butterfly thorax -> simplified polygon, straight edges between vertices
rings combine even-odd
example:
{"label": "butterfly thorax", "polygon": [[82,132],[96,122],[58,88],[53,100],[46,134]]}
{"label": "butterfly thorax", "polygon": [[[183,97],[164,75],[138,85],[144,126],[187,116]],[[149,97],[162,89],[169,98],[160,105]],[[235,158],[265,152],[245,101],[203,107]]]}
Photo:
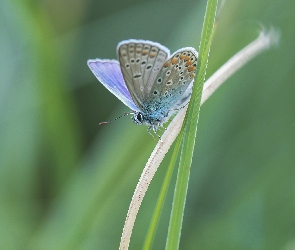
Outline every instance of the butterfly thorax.
{"label": "butterfly thorax", "polygon": [[140,125],[144,124],[154,131],[155,131],[160,127],[166,122],[168,121],[171,116],[174,112],[173,112],[166,108],[152,104],[148,105],[147,103],[143,111],[139,111],[134,113],[132,119],[135,124]]}

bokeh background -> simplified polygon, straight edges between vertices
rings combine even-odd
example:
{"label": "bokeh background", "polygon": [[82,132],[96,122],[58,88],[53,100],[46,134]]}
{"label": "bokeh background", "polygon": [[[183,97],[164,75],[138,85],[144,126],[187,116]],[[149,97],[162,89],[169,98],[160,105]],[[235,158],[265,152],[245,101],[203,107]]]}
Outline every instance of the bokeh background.
{"label": "bokeh background", "polygon": [[[87,59],[100,58],[116,58],[116,44],[122,40],[131,38],[152,40],[169,47],[172,52],[182,47],[191,46],[198,48],[206,4],[205,0],[164,1],[128,0],[95,1],[91,0],[53,0],[33,1],[1,0],[0,5],[0,249],[62,250],[67,249],[117,249],[130,200],[141,172],[156,142],[147,132],[145,127],[135,126],[128,116],[106,126],[98,126],[99,122],[117,117],[128,109],[98,82],[86,65]],[[209,76],[228,59],[257,36],[261,26],[274,27],[280,31],[281,39],[278,46],[258,56],[232,77],[202,106],[201,111],[183,226],[180,249],[295,249],[295,51],[295,2],[291,0],[227,0],[218,14],[217,27],[211,50],[207,76]],[[138,216],[131,241],[130,249],[141,249],[144,239],[169,159],[168,153],[148,191]],[[164,249],[171,206],[176,170],[158,229],[153,249]]]}

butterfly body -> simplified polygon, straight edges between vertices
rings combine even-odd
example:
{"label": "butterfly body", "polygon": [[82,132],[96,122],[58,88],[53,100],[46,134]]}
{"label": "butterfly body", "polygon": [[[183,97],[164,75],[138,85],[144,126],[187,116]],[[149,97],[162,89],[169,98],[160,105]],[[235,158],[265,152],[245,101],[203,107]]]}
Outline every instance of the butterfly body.
{"label": "butterfly body", "polygon": [[194,48],[189,47],[178,50],[170,56],[170,51],[165,47],[157,43],[149,41],[131,39],[119,43],[117,49],[117,53],[119,61],[95,59],[88,61],[88,65],[97,78],[102,82],[104,86],[133,111],[133,120],[137,125],[146,124],[150,130],[156,131],[158,127],[163,125],[178,110],[187,104],[191,93],[198,53]]}

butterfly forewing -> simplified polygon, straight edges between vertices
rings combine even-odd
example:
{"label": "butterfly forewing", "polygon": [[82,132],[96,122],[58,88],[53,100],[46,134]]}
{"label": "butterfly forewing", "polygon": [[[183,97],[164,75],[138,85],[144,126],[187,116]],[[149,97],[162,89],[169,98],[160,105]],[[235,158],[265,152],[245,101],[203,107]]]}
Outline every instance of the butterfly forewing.
{"label": "butterfly forewing", "polygon": [[134,111],[138,111],[137,107],[134,103],[126,86],[124,81],[118,61],[114,60],[109,60],[95,59],[93,60],[88,60],[88,65],[91,70],[98,80],[112,93],[120,100],[132,110]]}
{"label": "butterfly forewing", "polygon": [[186,91],[194,79],[195,71],[197,60],[198,52],[193,48],[188,47],[177,51],[165,62],[163,66],[160,70],[156,77],[155,82],[151,90],[149,98],[147,101],[149,103],[158,103],[160,108],[171,108],[180,100],[184,97],[183,95],[191,94]]}
{"label": "butterfly forewing", "polygon": [[120,65],[126,85],[131,95],[134,102],[140,110],[144,108],[144,102],[148,99],[155,80],[159,72],[166,60],[170,54],[169,50],[165,47],[159,44],[148,41],[138,40],[127,40],[119,43],[117,51]]}

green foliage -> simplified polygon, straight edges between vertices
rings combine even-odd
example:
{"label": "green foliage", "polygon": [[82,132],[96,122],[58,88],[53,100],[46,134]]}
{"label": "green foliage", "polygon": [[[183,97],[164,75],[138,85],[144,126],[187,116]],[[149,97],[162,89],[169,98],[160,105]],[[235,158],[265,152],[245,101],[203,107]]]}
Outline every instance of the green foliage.
{"label": "green foliage", "polygon": [[[98,126],[99,122],[114,118],[128,110],[98,82],[87,67],[86,60],[92,58],[115,58],[115,48],[119,41],[132,38],[147,39],[162,43],[173,51],[185,46],[198,46],[206,5],[206,1],[134,1],[73,1],[70,6],[68,1],[15,1],[5,0],[0,2],[0,203],[0,249],[34,249],[38,250],[65,249],[118,249],[122,229],[130,200],[141,172],[156,142],[148,134],[145,127],[135,126],[127,117],[106,126]],[[212,44],[207,72],[207,78],[229,58],[257,36],[260,25],[272,25],[281,30],[281,41],[277,48],[261,54],[237,73],[202,106],[187,195],[180,245],[180,249],[244,249],[286,249],[294,247],[295,215],[294,189],[295,169],[294,67],[295,63],[294,11],[295,5],[293,0],[276,1],[260,0],[228,0],[219,14],[218,23]],[[144,200],[137,219],[131,241],[130,249],[141,249],[171,155],[168,154],[157,173]],[[166,240],[174,187],[170,185],[153,245],[153,249],[164,249]],[[177,180],[174,172],[171,183]]]}
{"label": "green foliage", "polygon": [[196,137],[197,127],[199,116],[202,93],[208,62],[209,53],[211,44],[214,24],[218,1],[216,0],[208,0],[200,44],[200,51],[198,59],[198,65],[196,70],[196,74],[194,86],[188,109],[185,118],[182,130],[180,135],[182,140],[182,145],[178,173],[175,188],[172,209],[167,240],[166,245],[166,249],[179,249],[180,238],[187,194],[188,185]]}

